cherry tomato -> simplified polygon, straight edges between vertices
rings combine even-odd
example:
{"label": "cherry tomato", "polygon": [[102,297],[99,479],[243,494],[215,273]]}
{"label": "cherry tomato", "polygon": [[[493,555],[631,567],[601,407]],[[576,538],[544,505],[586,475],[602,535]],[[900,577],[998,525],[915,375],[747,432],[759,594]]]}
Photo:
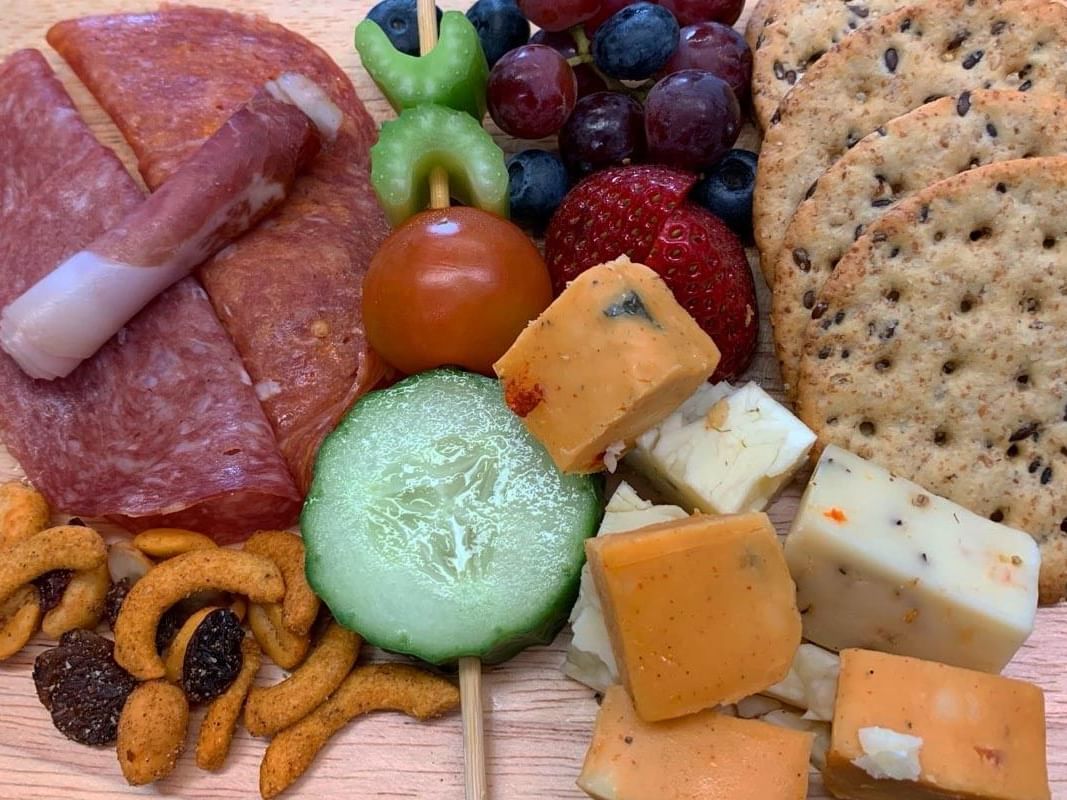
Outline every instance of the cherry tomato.
{"label": "cherry tomato", "polygon": [[492,376],[492,364],[503,355],[526,325],[548,306],[553,296],[545,262],[531,240],[514,224],[486,212],[465,206],[423,212],[407,221],[388,237],[372,260],[364,285],[363,312],[370,345],[395,368],[410,374],[449,364]]}

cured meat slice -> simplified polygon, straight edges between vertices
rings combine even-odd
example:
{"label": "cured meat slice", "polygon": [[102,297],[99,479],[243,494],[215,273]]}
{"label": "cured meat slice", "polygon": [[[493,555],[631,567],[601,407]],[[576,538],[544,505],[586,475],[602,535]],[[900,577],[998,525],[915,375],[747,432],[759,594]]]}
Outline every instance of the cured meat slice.
{"label": "cured meat slice", "polygon": [[[273,82],[239,110],[156,192],[135,207],[120,222],[44,276],[0,313],[0,344],[31,377],[50,380],[69,375],[150,302],[238,236],[252,228],[283,201],[296,176],[319,153],[319,131],[306,114],[288,100],[275,99]],[[301,76],[285,75],[287,81],[302,80]]]}
{"label": "cured meat slice", "polygon": [[[163,294],[70,377],[48,383],[29,379],[12,359],[0,353],[0,436],[32,481],[56,509],[87,517],[108,517],[134,530],[163,525],[201,529],[229,542],[255,529],[283,527],[294,521],[301,501],[237,354],[196,279],[187,278]],[[0,66],[0,150],[5,154],[0,189],[0,304],[9,302],[60,262],[115,225],[144,198],[113,153],[96,142],[40,53],[22,50]]]}
{"label": "cured meat slice", "polygon": [[306,489],[319,443],[356,399],[386,375],[385,363],[367,346],[361,315],[362,282],[367,266],[388,229],[369,182],[369,150],[377,130],[346,75],[323,51],[300,36],[262,18],[192,7],[167,7],[157,13],[96,16],[58,23],[47,37],[118,124],[138,157],[141,171],[150,187],[157,186],[263,82],[287,71],[302,73],[324,89],[346,115],[337,138],[297,183],[280,213],[202,267],[200,274],[217,312],[234,340],[278,436],[280,447],[299,483]]}

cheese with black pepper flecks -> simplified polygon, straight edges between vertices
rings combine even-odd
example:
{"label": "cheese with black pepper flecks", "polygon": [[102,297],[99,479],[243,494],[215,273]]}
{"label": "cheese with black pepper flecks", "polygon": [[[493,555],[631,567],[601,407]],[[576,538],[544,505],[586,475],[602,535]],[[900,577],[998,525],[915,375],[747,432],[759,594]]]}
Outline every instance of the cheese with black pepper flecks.
{"label": "cheese with black pepper flecks", "polygon": [[843,449],[829,445],[825,450],[805,494],[786,543],[786,557],[795,580],[806,639],[832,649],[859,647],[917,657],[989,672],[1001,671],[1032,631],[1036,611],[1040,554],[1030,535],[978,516]]}

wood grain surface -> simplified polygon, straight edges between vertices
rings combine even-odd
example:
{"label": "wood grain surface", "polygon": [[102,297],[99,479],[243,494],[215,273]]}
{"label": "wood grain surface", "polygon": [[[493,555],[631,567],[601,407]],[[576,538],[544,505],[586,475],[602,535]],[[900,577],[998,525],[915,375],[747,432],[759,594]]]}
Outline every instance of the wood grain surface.
{"label": "wood grain surface", "polygon": [[[217,800],[258,797],[258,768],[265,744],[240,731],[225,768],[215,775],[198,771],[189,752],[169,778],[154,787],[131,789],[124,785],[113,749],[91,749],[67,741],[53,727],[36,697],[30,673],[34,657],[49,643],[40,640],[0,668],[0,800],[107,798],[141,794]],[[533,649],[485,674],[486,727],[490,798],[510,800],[586,797],[574,786],[590,736],[597,707],[592,691],[563,677],[559,670],[569,635],[565,631],[551,647]],[[424,725],[399,715],[382,714],[358,720],[334,738],[307,774],[284,797],[327,798],[420,798],[424,800],[458,800],[463,797],[462,740],[459,715]],[[40,47],[54,65],[96,133],[132,167],[133,159],[112,124],[43,39],[49,24],[79,14],[153,8],[151,0],[0,0],[0,58],[20,47]],[[261,12],[303,34],[327,50],[350,75],[375,118],[390,117],[389,108],[366,76],[352,47],[352,29],[372,4],[371,0],[218,0],[218,4],[235,10]],[[1006,672],[1039,683],[1047,692],[1049,764],[1053,798],[1067,800],[1067,606],[1039,611],[1037,630]],[[761,331],[761,351],[749,376],[776,393],[781,384],[773,357],[769,325]],[[800,480],[770,510],[777,527],[784,533],[796,508]],[[0,482],[18,472],[0,450]],[[810,797],[827,798],[817,775],[812,775]],[[279,674],[274,668],[262,670],[259,680],[264,684],[276,681]],[[466,8],[465,0],[438,0],[443,8]],[[749,128],[741,145],[756,148],[756,134]],[[760,285],[763,310],[769,305],[766,287]],[[514,149],[514,143],[499,137],[505,148]]]}

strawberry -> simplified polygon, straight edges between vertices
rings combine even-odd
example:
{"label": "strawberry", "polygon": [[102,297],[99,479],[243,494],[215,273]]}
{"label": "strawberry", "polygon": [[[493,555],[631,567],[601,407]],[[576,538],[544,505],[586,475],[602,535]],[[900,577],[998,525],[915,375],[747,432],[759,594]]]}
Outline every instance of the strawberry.
{"label": "strawberry", "polygon": [[589,268],[624,254],[636,261],[645,261],[667,216],[681,204],[697,181],[697,175],[659,166],[635,166],[614,168],[595,173],[570,191],[553,217],[546,234],[546,260],[556,294],[562,292],[567,283]]}
{"label": "strawberry", "polygon": [[657,166],[619,167],[594,174],[574,188],[554,215],[546,235],[546,259],[557,295],[584,270],[624,254],[658,272],[684,307],[716,343],[723,355],[712,381],[737,379],[751,362],[758,341],[759,317],[754,282],[742,243],[720,219],[685,199],[697,179],[692,174]]}
{"label": "strawberry", "polygon": [[741,376],[752,360],[758,342],[759,318],[755,286],[743,245],[734,233],[720,220],[709,212],[693,204],[686,203],[673,212],[665,222],[645,263],[662,276],[678,300],[716,344],[722,357],[711,381],[733,380]]}

